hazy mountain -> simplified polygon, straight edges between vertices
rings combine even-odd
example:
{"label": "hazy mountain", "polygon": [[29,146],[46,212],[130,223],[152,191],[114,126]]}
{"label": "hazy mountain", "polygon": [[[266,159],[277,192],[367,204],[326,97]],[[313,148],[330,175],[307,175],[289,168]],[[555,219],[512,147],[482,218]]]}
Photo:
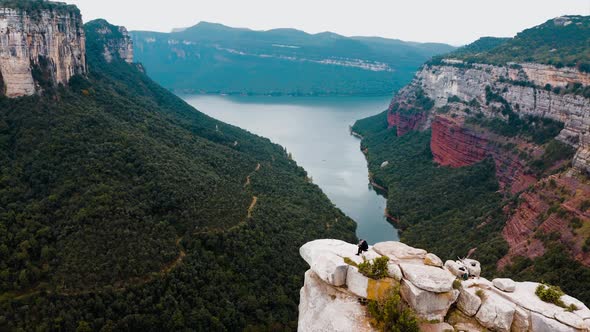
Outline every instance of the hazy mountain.
{"label": "hazy mountain", "polygon": [[162,33],[139,31],[132,32],[137,60],[144,64],[149,75],[165,87],[178,92],[235,93],[244,94],[347,95],[386,95],[399,88],[409,81],[418,67],[431,56],[452,51],[453,47],[445,44],[408,42],[374,37],[346,37],[330,32],[310,34],[294,29],[277,29],[262,31],[228,27],[221,24],[202,22],[194,26],[181,31]]}

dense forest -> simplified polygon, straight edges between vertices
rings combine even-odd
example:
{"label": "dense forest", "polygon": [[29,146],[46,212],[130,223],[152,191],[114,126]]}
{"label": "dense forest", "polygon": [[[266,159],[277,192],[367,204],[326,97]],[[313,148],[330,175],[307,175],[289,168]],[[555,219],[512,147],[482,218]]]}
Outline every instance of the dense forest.
{"label": "dense forest", "polygon": [[165,87],[180,93],[201,93],[253,95],[294,95],[298,96],[339,95],[389,95],[410,81],[417,68],[432,56],[450,51],[455,48],[447,44],[403,42],[399,40],[371,37],[347,37],[328,32],[312,34],[293,29],[276,29],[264,31],[228,27],[220,24],[203,22],[183,30],[167,33],[132,31],[136,58],[144,64],[150,76]]}
{"label": "dense forest", "polygon": [[520,32],[513,38],[508,39],[500,38],[483,38],[474,43],[450,53],[446,57],[458,58],[470,62],[503,65],[512,62],[533,62],[552,65],[559,67],[575,67],[582,71],[590,72],[590,16],[566,16],[550,20],[538,26]]}
{"label": "dense forest", "polygon": [[72,78],[69,86],[45,87],[42,95],[14,99],[0,98],[0,330],[104,331],[163,330],[231,331],[238,330],[296,330],[298,295],[307,265],[299,256],[298,247],[315,238],[336,238],[355,241],[355,223],[337,209],[281,147],[269,141],[204,115],[153,82],[144,74],[142,66],[116,59],[107,64],[102,55],[105,45],[119,31],[102,20],[86,24],[89,76]]}
{"label": "dense forest", "polygon": [[[434,162],[430,148],[430,131],[412,131],[398,138],[395,128],[387,129],[386,112],[376,115],[359,121],[353,126],[353,130],[363,136],[362,147],[366,148],[370,171],[375,182],[387,189],[387,211],[397,222],[400,232],[401,241],[412,246],[423,248],[435,253],[444,259],[464,257],[471,248],[477,248],[474,257],[482,263],[483,275],[487,278],[503,276],[519,280],[535,280],[560,285],[564,291],[587,303],[590,302],[590,270],[569,257],[568,251],[559,243],[559,238],[546,237],[545,246],[550,249],[543,255],[533,260],[520,259],[502,271],[496,271],[496,262],[508,252],[508,245],[501,235],[507,216],[503,209],[513,208],[518,201],[518,196],[501,195],[496,177],[494,160],[489,158],[475,165],[457,168],[441,167]],[[555,159],[554,154],[572,156],[572,148],[567,148],[550,139],[557,134],[554,122],[549,121],[532,129],[528,121],[541,121],[537,119],[507,122],[501,128],[512,124],[510,133],[547,143],[549,148],[536,167],[542,172],[546,167],[543,163]],[[389,161],[389,165],[383,169],[379,166],[385,161]]]}

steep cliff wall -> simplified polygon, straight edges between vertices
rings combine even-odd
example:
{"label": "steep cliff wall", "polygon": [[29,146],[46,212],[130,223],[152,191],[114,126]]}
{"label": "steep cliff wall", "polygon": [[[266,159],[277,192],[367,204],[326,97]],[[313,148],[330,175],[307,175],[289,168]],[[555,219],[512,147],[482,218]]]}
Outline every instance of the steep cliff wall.
{"label": "steep cliff wall", "polygon": [[73,75],[86,73],[86,59],[85,38],[81,16],[78,10],[70,6],[60,5],[54,7],[50,6],[38,9],[0,8],[0,69],[3,85],[4,94],[9,97],[15,97],[31,95],[48,85],[66,84]]}
{"label": "steep cliff wall", "polygon": [[[388,112],[389,127],[397,126],[397,135],[430,127],[432,132],[430,145],[434,161],[443,166],[458,167],[472,165],[488,157],[493,158],[496,166],[496,176],[504,193],[520,194],[519,202],[505,208],[507,223],[502,233],[509,246],[509,252],[499,263],[499,268],[511,263],[516,256],[534,258],[545,254],[544,236],[557,236],[568,249],[572,258],[589,267],[590,259],[587,248],[590,220],[584,211],[580,211],[581,197],[590,197],[590,184],[586,175],[590,170],[590,99],[587,94],[590,75],[571,68],[562,68],[530,63],[495,66],[484,64],[469,64],[458,61],[444,60],[436,65],[425,65],[411,84],[394,97]],[[513,135],[503,134],[494,125],[507,122],[514,116],[524,119],[530,117],[555,120],[563,124],[563,129],[555,131],[556,139],[572,147],[576,152],[572,160],[555,159],[540,172],[534,166],[534,160],[542,160],[549,147],[546,140],[540,142],[520,134]],[[416,95],[431,99],[432,108],[425,110],[415,106],[418,99]],[[575,172],[566,171],[571,164]],[[557,173],[550,181],[546,176]],[[406,115],[402,111],[417,110]],[[418,105],[429,105],[420,101]],[[530,126],[537,127],[538,121]]]}
{"label": "steep cliff wall", "polygon": [[435,115],[431,125],[432,131],[431,148],[435,162],[443,166],[460,167],[474,164],[481,161],[487,157],[492,157],[496,165],[496,174],[501,188],[509,187],[512,193],[520,192],[537,181],[535,177],[527,173],[527,162],[519,158],[519,154],[508,150],[501,147],[500,138],[493,134],[481,128],[474,128],[464,123],[464,118],[441,115]]}
{"label": "steep cliff wall", "polygon": [[573,257],[584,265],[590,267],[590,250],[585,249],[585,239],[590,233],[590,210],[582,203],[590,197],[590,184],[581,181],[576,177],[567,176],[559,173],[541,181],[529,189],[520,196],[519,202],[510,214],[507,223],[502,232],[503,236],[509,244],[510,252],[498,263],[501,267],[511,262],[514,257],[519,256],[534,258],[542,255],[545,251],[543,238],[549,236],[557,237],[562,244],[566,245]]}
{"label": "steep cliff wall", "polygon": [[434,100],[436,107],[443,107],[449,103],[449,98],[457,97],[458,99],[472,104],[466,107],[480,111],[488,117],[498,117],[493,111],[494,104],[489,105],[486,99],[486,86],[495,91],[510,104],[515,112],[520,115],[530,115],[553,119],[564,123],[565,127],[559,135],[558,139],[577,148],[578,151],[574,160],[574,166],[579,169],[590,171],[590,99],[583,96],[570,93],[557,93],[552,89],[538,88],[548,84],[553,87],[577,83],[584,85],[590,83],[590,75],[571,69],[559,69],[549,66],[533,64],[526,64],[503,67],[479,64],[462,66],[450,65],[425,66],[416,76],[416,82],[428,97]]}
{"label": "steep cliff wall", "polygon": [[100,28],[95,31],[104,37],[105,41],[103,55],[107,62],[112,62],[114,57],[118,57],[128,63],[133,63],[134,57],[132,40],[126,28],[122,26],[114,26],[107,24],[101,24]]}

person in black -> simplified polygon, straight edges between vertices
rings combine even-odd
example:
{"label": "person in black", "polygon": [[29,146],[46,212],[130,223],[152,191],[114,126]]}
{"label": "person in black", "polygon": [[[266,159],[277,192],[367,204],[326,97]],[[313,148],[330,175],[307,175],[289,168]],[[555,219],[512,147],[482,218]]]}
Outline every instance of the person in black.
{"label": "person in black", "polygon": [[369,247],[367,241],[362,239],[360,239],[360,241],[358,245],[358,251],[356,255],[360,255],[363,251],[367,251]]}

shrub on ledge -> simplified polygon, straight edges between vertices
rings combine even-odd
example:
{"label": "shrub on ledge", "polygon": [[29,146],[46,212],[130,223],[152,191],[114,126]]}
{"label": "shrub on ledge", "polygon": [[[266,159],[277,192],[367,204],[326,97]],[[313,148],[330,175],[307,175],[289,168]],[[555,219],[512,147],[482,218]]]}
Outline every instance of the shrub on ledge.
{"label": "shrub on ledge", "polygon": [[382,331],[399,332],[416,332],[420,331],[418,323],[418,319],[413,311],[407,307],[401,298],[399,286],[396,286],[389,289],[386,296],[378,300],[370,300],[368,303],[368,311],[372,319],[372,324]]}
{"label": "shrub on ledge", "polygon": [[373,259],[372,261],[364,259],[362,263],[358,264],[358,268],[360,273],[367,277],[378,280],[388,276],[388,269],[387,267],[389,259],[387,256],[383,256]]}

